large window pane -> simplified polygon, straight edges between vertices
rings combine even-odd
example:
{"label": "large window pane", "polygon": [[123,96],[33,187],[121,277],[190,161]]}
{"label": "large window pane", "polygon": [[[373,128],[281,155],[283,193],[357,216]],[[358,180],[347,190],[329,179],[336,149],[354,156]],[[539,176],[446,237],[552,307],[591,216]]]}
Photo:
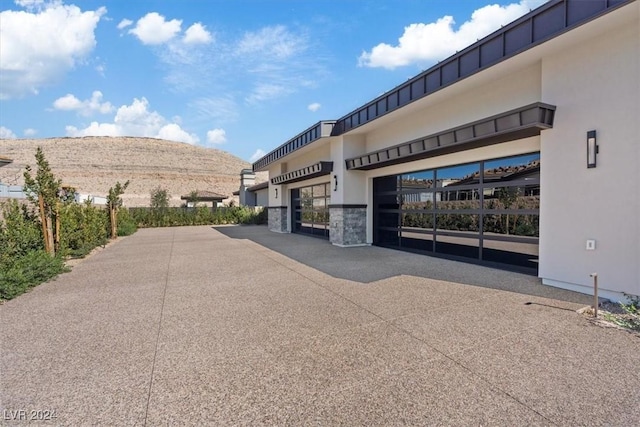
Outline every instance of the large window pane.
{"label": "large window pane", "polygon": [[477,259],[479,258],[479,239],[475,238],[471,238],[454,236],[449,236],[437,235],[436,237],[435,252],[444,254]]}
{"label": "large window pane", "polygon": [[438,230],[447,231],[462,231],[475,232],[479,231],[479,215],[473,214],[438,214],[436,217],[436,226]]}
{"label": "large window pane", "polygon": [[434,199],[434,192],[421,192],[419,193],[414,193],[402,194],[402,208],[405,210],[429,210],[433,209],[434,205],[433,201]]}
{"label": "large window pane", "polygon": [[438,169],[436,172],[437,181],[436,182],[437,187],[446,187],[477,184],[479,181],[479,163],[474,163],[472,164],[462,165]]}
{"label": "large window pane", "polygon": [[436,195],[436,209],[449,209],[454,210],[458,209],[462,210],[467,209],[480,209],[480,200],[479,191],[476,189],[468,189],[464,190],[453,190],[437,192]]}
{"label": "large window pane", "polygon": [[433,214],[411,213],[402,213],[402,225],[403,229],[407,228],[426,229],[433,229]]}
{"label": "large window pane", "polygon": [[434,171],[423,171],[407,174],[401,175],[402,189],[405,190],[418,190],[423,189],[432,188],[434,184]]}
{"label": "large window pane", "polygon": [[540,208],[540,184],[515,187],[498,187],[486,188],[483,190],[484,196],[484,208],[489,210],[498,209],[526,209],[535,210]]}
{"label": "large window pane", "polygon": [[506,183],[517,180],[532,180],[539,181],[540,177],[540,153],[535,153],[526,155],[519,156],[488,161],[484,162],[484,183]]}
{"label": "large window pane", "polygon": [[491,215],[485,215],[483,221],[483,233],[486,235],[500,235],[527,236],[539,237],[539,215],[525,215],[514,213],[513,214]]}

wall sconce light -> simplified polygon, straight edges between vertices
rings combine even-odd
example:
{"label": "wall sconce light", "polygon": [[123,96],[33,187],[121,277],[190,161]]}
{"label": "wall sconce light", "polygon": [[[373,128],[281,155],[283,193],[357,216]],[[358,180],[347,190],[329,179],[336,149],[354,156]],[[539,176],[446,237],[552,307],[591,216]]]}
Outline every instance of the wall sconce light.
{"label": "wall sconce light", "polygon": [[338,185],[338,180],[337,175],[335,175],[333,176],[334,182],[334,189],[332,190],[337,191]]}
{"label": "wall sconce light", "polygon": [[587,132],[587,168],[596,168],[596,158],[599,151],[599,146],[597,145],[596,134],[596,130],[592,130]]}
{"label": "wall sconce light", "polygon": [[273,189],[275,190],[275,199],[279,198],[278,197],[278,190],[277,188]]}

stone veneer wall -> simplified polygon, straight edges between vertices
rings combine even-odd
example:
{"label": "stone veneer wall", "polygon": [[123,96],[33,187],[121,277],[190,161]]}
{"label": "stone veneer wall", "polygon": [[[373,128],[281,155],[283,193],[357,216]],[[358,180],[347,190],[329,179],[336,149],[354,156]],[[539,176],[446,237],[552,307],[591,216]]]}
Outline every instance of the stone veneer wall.
{"label": "stone veneer wall", "polygon": [[367,209],[366,205],[329,205],[330,222],[330,239],[331,243],[342,246],[366,245]]}
{"label": "stone veneer wall", "polygon": [[279,232],[288,232],[287,227],[287,211],[288,211],[286,206],[278,206],[274,207],[268,207],[268,226],[270,231]]}

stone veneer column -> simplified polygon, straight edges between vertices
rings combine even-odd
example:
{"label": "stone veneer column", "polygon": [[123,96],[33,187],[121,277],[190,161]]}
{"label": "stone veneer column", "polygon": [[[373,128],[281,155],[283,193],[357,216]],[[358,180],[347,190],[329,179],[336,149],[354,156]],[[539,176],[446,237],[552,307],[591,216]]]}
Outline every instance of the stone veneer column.
{"label": "stone veneer column", "polygon": [[332,244],[339,246],[361,246],[366,245],[367,205],[329,205],[330,221],[330,240]]}
{"label": "stone veneer column", "polygon": [[287,226],[288,222],[287,220],[288,216],[287,214],[288,210],[286,206],[269,206],[268,209],[268,226],[270,231],[285,233],[288,232]]}

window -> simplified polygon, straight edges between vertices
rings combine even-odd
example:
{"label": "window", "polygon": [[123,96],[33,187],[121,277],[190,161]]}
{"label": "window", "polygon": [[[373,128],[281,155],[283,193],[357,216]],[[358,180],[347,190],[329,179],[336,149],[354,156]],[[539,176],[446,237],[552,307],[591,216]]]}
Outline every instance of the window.
{"label": "window", "polygon": [[374,244],[420,252],[451,255],[536,269],[538,252],[540,193],[540,153],[534,153],[514,157],[493,159],[472,163],[382,177],[374,179]]}

